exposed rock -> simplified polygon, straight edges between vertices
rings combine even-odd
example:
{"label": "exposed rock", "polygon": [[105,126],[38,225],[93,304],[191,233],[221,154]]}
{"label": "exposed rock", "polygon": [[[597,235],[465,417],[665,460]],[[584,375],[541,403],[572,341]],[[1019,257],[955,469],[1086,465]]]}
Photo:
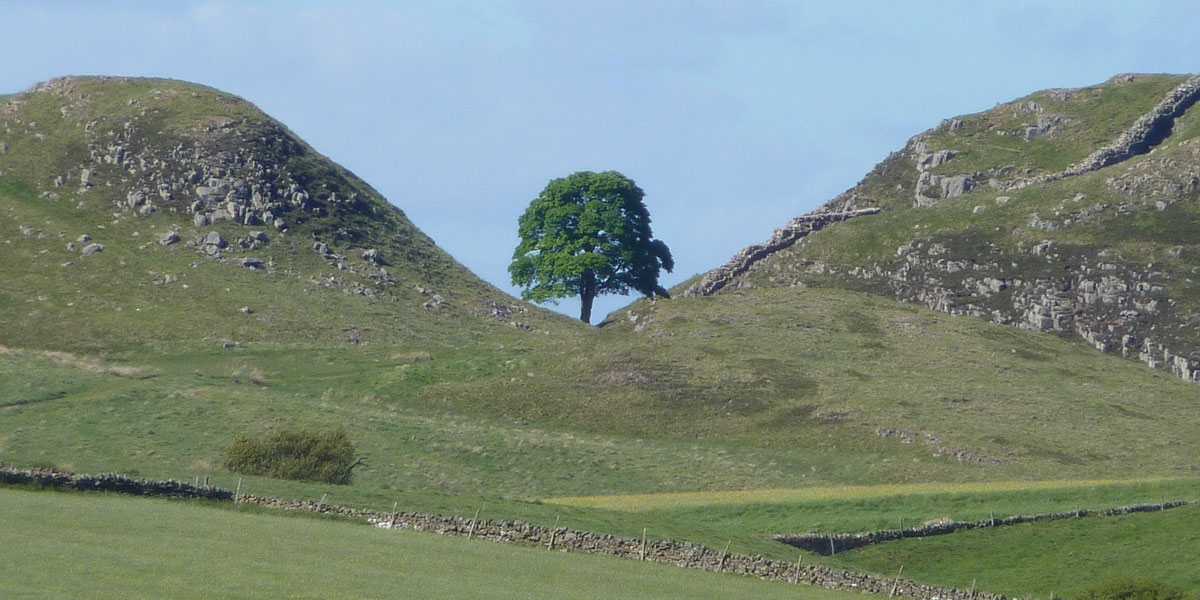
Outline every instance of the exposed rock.
{"label": "exposed rock", "polygon": [[973,188],[973,182],[969,177],[962,175],[954,176],[942,178],[940,183],[943,198],[950,198],[960,196],[965,194]]}
{"label": "exposed rock", "polygon": [[196,213],[193,218],[193,223],[195,227],[204,227],[210,224],[208,216],[202,213]]}
{"label": "exposed rock", "polygon": [[220,249],[227,247],[227,243],[218,231],[212,231],[204,239],[204,246],[211,246]]}
{"label": "exposed rock", "polygon": [[243,267],[250,268],[256,270],[262,270],[266,268],[266,267],[262,260],[255,258],[250,257],[242,258],[241,264]]}
{"label": "exposed rock", "polygon": [[367,261],[376,264],[383,264],[382,256],[379,250],[374,248],[365,250],[362,254],[362,258]]}
{"label": "exposed rock", "polygon": [[180,241],[180,236],[176,232],[172,231],[163,234],[158,237],[158,243],[163,246],[167,246],[171,245]]}
{"label": "exposed rock", "polygon": [[104,251],[105,247],[103,245],[96,243],[91,243],[86,245],[82,248],[81,252],[83,256],[93,256],[100,253]]}

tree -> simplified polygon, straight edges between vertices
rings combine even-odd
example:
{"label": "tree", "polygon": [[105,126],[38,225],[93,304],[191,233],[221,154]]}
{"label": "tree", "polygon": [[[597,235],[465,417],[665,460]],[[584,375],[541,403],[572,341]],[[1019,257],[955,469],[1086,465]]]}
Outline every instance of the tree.
{"label": "tree", "polygon": [[649,214],[643,201],[644,193],[632,180],[614,170],[600,173],[580,172],[550,182],[519,219],[519,242],[509,269],[513,283],[523,287],[522,299],[539,302],[577,295],[581,298],[581,320],[589,324],[594,297],[600,294],[627,294],[631,288],[646,296],[670,296],[658,283],[659,270],[673,271],[674,261],[666,244],[652,237]]}

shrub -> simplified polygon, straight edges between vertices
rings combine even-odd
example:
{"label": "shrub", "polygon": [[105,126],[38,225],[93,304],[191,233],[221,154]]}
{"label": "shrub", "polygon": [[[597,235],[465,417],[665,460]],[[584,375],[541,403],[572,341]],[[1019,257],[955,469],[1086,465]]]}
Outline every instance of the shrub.
{"label": "shrub", "polygon": [[280,431],[262,441],[240,436],[226,450],[225,467],[231,471],[249,475],[261,475],[284,479],[301,480],[346,485],[350,483],[353,469],[363,462],[356,455],[344,429],[324,433],[305,430]]}
{"label": "shrub", "polygon": [[1184,600],[1183,592],[1179,589],[1171,586],[1160,581],[1148,578],[1134,578],[1126,576],[1113,578],[1087,589],[1079,596],[1080,600]]}

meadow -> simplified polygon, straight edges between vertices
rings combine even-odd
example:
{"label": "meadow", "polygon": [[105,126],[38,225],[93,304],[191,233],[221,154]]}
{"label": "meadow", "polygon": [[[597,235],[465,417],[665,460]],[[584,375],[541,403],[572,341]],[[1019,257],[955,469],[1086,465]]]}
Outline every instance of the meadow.
{"label": "meadow", "polygon": [[690,571],[669,565],[639,563],[607,557],[563,553],[398,530],[390,531],[339,521],[257,511],[238,511],[198,503],[138,498],[0,489],[0,520],[5,526],[0,558],[5,577],[0,577],[0,596],[28,598],[383,598],[406,597],[437,598],[714,598],[746,597],[830,600],[858,597],[850,594],[711,573]]}

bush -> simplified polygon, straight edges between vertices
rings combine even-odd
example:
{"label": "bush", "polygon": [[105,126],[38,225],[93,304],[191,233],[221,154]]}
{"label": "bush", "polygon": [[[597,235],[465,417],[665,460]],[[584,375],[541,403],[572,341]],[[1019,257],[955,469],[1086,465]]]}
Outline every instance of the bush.
{"label": "bush", "polygon": [[1125,576],[1113,578],[1088,589],[1080,596],[1080,600],[1184,600],[1183,591],[1157,580],[1146,578],[1134,578]]}
{"label": "bush", "polygon": [[353,469],[363,462],[356,455],[344,429],[324,433],[305,430],[281,431],[264,440],[258,440],[242,437],[235,440],[226,450],[225,467],[234,472],[249,475],[261,475],[284,479],[310,481],[346,485],[350,483]]}

